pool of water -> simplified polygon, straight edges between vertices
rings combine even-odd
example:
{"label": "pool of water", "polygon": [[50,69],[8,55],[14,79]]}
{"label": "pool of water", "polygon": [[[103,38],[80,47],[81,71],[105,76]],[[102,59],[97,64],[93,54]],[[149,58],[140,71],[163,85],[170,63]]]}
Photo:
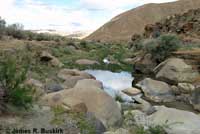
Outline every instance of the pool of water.
{"label": "pool of water", "polygon": [[122,93],[121,91],[127,88],[133,87],[132,86],[132,82],[134,78],[132,77],[131,73],[127,72],[114,72],[103,70],[84,70],[88,73],[94,76],[95,78],[103,83],[104,89],[107,93],[113,97],[116,97],[114,96],[119,95],[124,99],[128,101],[132,100],[131,97],[128,96]]}

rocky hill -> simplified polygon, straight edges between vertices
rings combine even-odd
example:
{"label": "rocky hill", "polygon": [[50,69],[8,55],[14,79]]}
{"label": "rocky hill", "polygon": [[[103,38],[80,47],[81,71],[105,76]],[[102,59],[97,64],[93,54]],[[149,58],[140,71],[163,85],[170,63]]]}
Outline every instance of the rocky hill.
{"label": "rocky hill", "polygon": [[168,33],[172,33],[180,35],[184,37],[188,40],[190,38],[194,38],[198,39],[200,36],[200,9],[192,9],[194,10],[190,10],[187,12],[186,13],[173,15],[169,17],[168,18],[154,24],[147,25],[145,28],[144,36],[147,38],[156,36],[162,34]]}
{"label": "rocky hill", "polygon": [[147,4],[137,8],[131,10],[121,14],[115,17],[110,21],[101,27],[93,33],[86,38],[88,40],[92,40],[110,42],[128,41],[134,33],[135,34],[140,34],[144,32],[144,27],[148,24],[153,24],[165,18],[174,14],[178,14],[181,13],[186,12],[191,9],[195,9],[200,7],[200,1],[198,0],[179,0],[179,1],[161,4]]}

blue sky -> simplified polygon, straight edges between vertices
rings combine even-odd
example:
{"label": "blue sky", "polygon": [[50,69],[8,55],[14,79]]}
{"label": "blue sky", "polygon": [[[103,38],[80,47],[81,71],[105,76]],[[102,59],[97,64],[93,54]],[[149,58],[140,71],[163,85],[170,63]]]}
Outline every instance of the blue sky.
{"label": "blue sky", "polygon": [[111,19],[115,16],[125,11],[147,3],[160,3],[164,2],[175,1],[176,0],[0,0],[0,16],[4,18],[9,23],[22,23],[25,27],[25,29],[55,29],[61,31],[71,32],[76,31],[93,31]]}

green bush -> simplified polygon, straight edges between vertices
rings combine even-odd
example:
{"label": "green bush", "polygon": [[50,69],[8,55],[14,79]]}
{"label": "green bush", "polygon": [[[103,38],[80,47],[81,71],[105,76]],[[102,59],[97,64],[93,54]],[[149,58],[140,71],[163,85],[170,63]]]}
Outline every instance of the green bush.
{"label": "green bush", "polygon": [[148,130],[150,134],[167,134],[165,130],[164,131],[164,126],[157,125],[155,126],[150,126]]}
{"label": "green bush", "polygon": [[18,65],[17,64],[16,60],[12,58],[7,58],[6,60],[2,60],[0,64],[0,82],[2,93],[3,93],[1,97],[3,101],[3,103],[2,105],[10,104],[15,106],[27,109],[28,108],[31,106],[33,100],[31,95],[33,92],[32,88],[24,84],[24,82],[26,79],[28,68],[28,66]]}
{"label": "green bush", "polygon": [[3,36],[5,32],[5,29],[6,25],[5,27],[6,23],[5,20],[1,19],[1,16],[0,19],[0,38],[2,38],[2,36]]}
{"label": "green bush", "polygon": [[122,97],[120,95],[116,94],[115,98],[115,102],[116,101],[123,103],[124,101]]}
{"label": "green bush", "polygon": [[87,42],[83,40],[80,42],[80,46],[84,48],[87,48]]}
{"label": "green bush", "polygon": [[13,38],[20,39],[26,39],[27,37],[26,33],[23,31],[23,27],[25,27],[21,24],[15,23],[17,24],[13,24],[6,27],[6,34],[13,37]]}
{"label": "green bush", "polygon": [[80,130],[80,134],[95,134],[96,133],[95,130],[94,124],[93,124],[86,118],[84,114],[80,113],[76,118],[77,122],[77,125]]}
{"label": "green bush", "polygon": [[165,126],[155,125],[156,126],[151,126],[145,129],[143,126],[137,125],[135,126],[130,130],[131,134],[167,134],[167,132],[165,130]]}
{"label": "green bush", "polygon": [[154,39],[149,41],[144,44],[145,51],[152,54],[153,58],[158,62],[161,62],[171,55],[172,52],[176,51],[180,48],[181,42],[177,36],[168,34],[167,35],[163,35],[158,38],[155,41]]}

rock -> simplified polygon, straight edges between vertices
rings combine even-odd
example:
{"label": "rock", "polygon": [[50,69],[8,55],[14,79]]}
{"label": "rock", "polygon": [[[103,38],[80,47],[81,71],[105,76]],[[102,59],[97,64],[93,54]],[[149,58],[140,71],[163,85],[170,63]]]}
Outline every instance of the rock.
{"label": "rock", "polygon": [[102,134],[130,134],[128,130],[121,128],[118,129],[114,132],[109,131]]}
{"label": "rock", "polygon": [[106,130],[105,126],[103,125],[101,121],[97,119],[93,113],[88,112],[87,114],[86,112],[86,118],[88,122],[92,124],[95,128],[96,132],[95,134],[101,134],[105,132]]}
{"label": "rock", "polygon": [[47,84],[46,84],[45,88],[47,92],[47,93],[56,92],[64,89],[60,84],[54,83],[49,83]]}
{"label": "rock", "polygon": [[152,58],[151,54],[148,54],[144,55],[141,59],[141,55],[140,57],[135,59],[134,68],[134,72],[137,73],[148,74],[152,73],[154,68],[155,68],[157,64],[156,65],[155,61],[152,60]]}
{"label": "rock", "polygon": [[175,98],[172,92],[172,90],[168,84],[164,82],[158,81],[148,78],[147,78],[143,80],[137,84],[135,85],[141,88],[144,93],[145,97],[146,97],[150,100],[156,102],[172,102]]}
{"label": "rock", "polygon": [[129,127],[130,127],[138,125],[138,126],[142,126],[146,127],[150,125],[151,122],[148,120],[148,116],[144,113],[139,110],[132,110],[130,111],[126,111],[124,112],[125,118],[125,122],[126,120],[125,125]]}
{"label": "rock", "polygon": [[52,60],[54,58],[49,52],[45,51],[43,51],[40,56],[40,60],[44,62],[48,62]]}
{"label": "rock", "polygon": [[[2,126],[3,130],[0,131],[1,134],[6,134],[9,132],[6,133],[6,130],[11,129],[19,129],[23,128],[26,130],[33,130],[33,128],[37,128],[39,131],[41,128],[45,128],[47,130],[51,130],[59,127],[60,128],[65,132],[62,133],[73,134],[77,134],[79,133],[79,129],[78,128],[75,120],[70,117],[66,114],[61,115],[55,117],[55,114],[51,108],[46,106],[34,106],[32,110],[33,111],[28,111],[28,113],[23,114],[23,117],[21,112],[20,116],[16,116],[18,115],[12,116],[1,116],[0,119],[0,129]],[[58,123],[57,125],[55,119],[57,119],[57,123],[59,120],[60,122],[59,126]]]}
{"label": "rock", "polygon": [[50,61],[52,66],[59,67],[63,67],[64,65],[60,60],[54,57],[51,61]]}
{"label": "rock", "polygon": [[199,75],[198,71],[193,69],[192,66],[188,65],[184,62],[184,60],[176,58],[171,58],[169,59],[168,59],[159,65],[154,69],[154,71],[156,74],[156,78],[172,84],[185,83],[190,83],[194,81]]}
{"label": "rock", "polygon": [[63,100],[63,104],[62,102],[63,109],[64,107],[67,111],[71,112],[82,113],[87,113],[87,106],[82,101],[74,99],[66,98]]}
{"label": "rock", "polygon": [[72,88],[74,87],[79,80],[88,79],[95,79],[93,76],[85,72],[74,69],[63,69],[61,70],[60,70],[57,76],[61,79],[65,80],[65,83],[64,81],[63,85],[65,89]]}
{"label": "rock", "polygon": [[150,103],[139,97],[135,97],[134,100],[138,103],[140,103],[137,105],[140,105],[139,108],[141,111],[149,115],[149,114],[153,114],[151,113],[155,112],[155,108],[153,107],[152,106]]}
{"label": "rock", "polygon": [[[59,105],[71,102],[73,102],[73,103],[77,101],[83,102],[86,105],[88,112],[94,113],[94,114],[106,127],[113,126],[120,124],[121,120],[121,113],[119,108],[117,104],[114,99],[110,96],[104,91],[100,88],[101,84],[95,80],[89,79],[91,80],[82,80],[78,81],[75,87],[71,89],[64,90],[54,93],[49,94],[44,97],[44,102],[45,100],[48,104],[49,105]],[[66,100],[67,98],[67,102],[65,102]]]}
{"label": "rock", "polygon": [[66,79],[65,80],[63,84],[64,88],[66,89],[73,88],[79,80],[81,80],[86,79],[84,77],[80,76],[71,76],[73,77],[69,77]]}
{"label": "rock", "polygon": [[178,87],[181,93],[190,93],[195,90],[195,88],[192,84],[188,83],[178,83]]}
{"label": "rock", "polygon": [[39,97],[45,94],[44,85],[39,81],[31,78],[29,79],[25,82],[25,83],[33,87],[35,91],[35,97]]}
{"label": "rock", "polygon": [[60,67],[64,66],[64,64],[60,62],[57,58],[53,56],[49,53],[47,51],[43,51],[40,56],[40,61],[49,63],[53,66]]}
{"label": "rock", "polygon": [[193,91],[190,99],[190,103],[193,105],[194,109],[198,110],[199,112],[200,110],[200,88],[198,88]]}
{"label": "rock", "polygon": [[127,64],[134,64],[135,62],[134,63],[135,59],[133,58],[125,58],[127,59],[123,59],[123,62]]}
{"label": "rock", "polygon": [[171,88],[174,94],[176,95],[180,95],[181,93],[181,92],[177,86],[173,85],[172,84]]}
{"label": "rock", "polygon": [[154,111],[155,112],[154,106],[153,108],[152,105],[150,103],[139,97],[134,97],[135,103],[123,103],[121,104],[122,106],[123,111],[130,110],[136,110],[136,109],[141,111],[149,115],[150,113],[151,115]]}
{"label": "rock", "polygon": [[120,109],[121,112],[122,110],[122,106],[120,102],[118,101],[116,101],[117,104],[119,109]]}
{"label": "rock", "polygon": [[153,124],[155,125],[159,125],[163,124],[165,125],[169,125],[169,128],[166,128],[167,133],[172,134],[199,134],[200,132],[199,126],[200,122],[200,116],[191,112],[180,110],[179,110],[172,108],[168,108],[164,106],[158,106],[154,108],[156,108],[157,112],[153,113],[152,115],[148,116],[148,120]]}
{"label": "rock", "polygon": [[85,79],[95,79],[95,77],[85,72],[77,70],[78,69],[62,69],[62,71],[61,69],[57,75],[60,79],[66,80],[70,77],[77,76],[79,76]]}
{"label": "rock", "polygon": [[103,89],[103,85],[102,82],[95,80],[87,79],[82,80],[78,81],[78,82],[75,87],[82,88],[88,88],[89,85],[89,88],[96,88]]}
{"label": "rock", "polygon": [[129,88],[122,90],[122,92],[130,96],[134,96],[140,94],[141,92],[142,91],[136,88],[132,87],[133,88]]}
{"label": "rock", "polygon": [[80,60],[76,60],[75,63],[81,65],[90,65],[99,64],[99,62],[93,60],[83,59],[78,59]]}

